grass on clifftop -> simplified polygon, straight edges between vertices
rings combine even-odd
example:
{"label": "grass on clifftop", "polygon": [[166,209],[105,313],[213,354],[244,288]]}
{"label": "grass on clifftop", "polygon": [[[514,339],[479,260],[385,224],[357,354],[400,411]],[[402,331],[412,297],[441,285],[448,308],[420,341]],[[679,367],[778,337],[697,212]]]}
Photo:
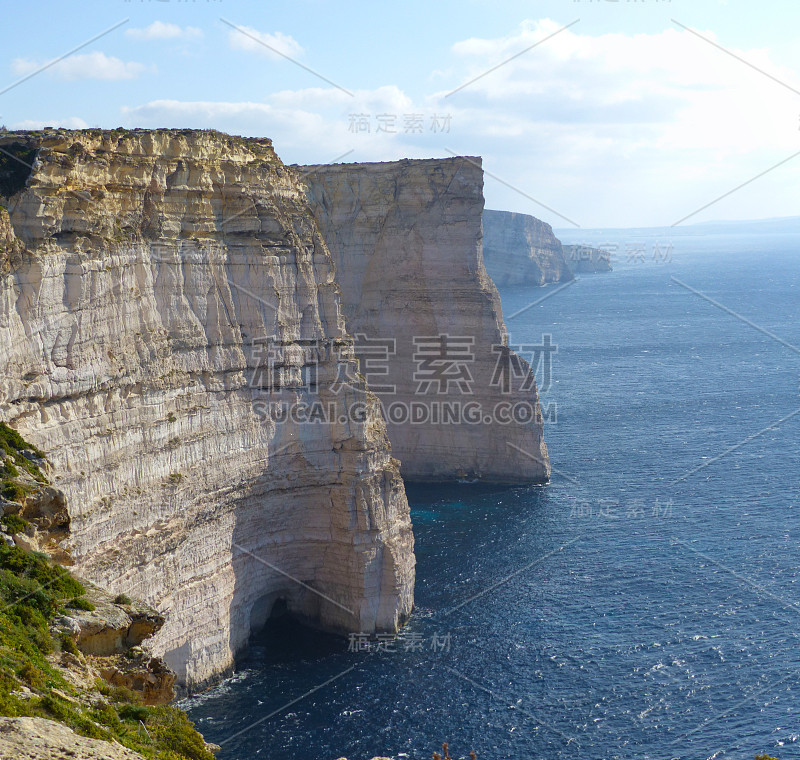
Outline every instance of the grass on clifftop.
{"label": "grass on clifftop", "polygon": [[[142,705],[139,695],[126,689],[114,688],[103,682],[98,682],[93,694],[81,695],[46,658],[58,649],[76,654],[74,642],[67,636],[55,641],[48,628],[54,617],[66,605],[73,606],[85,592],[84,587],[61,567],[52,563],[46,555],[26,552],[18,548],[0,545],[0,715],[14,717],[29,716],[42,717],[62,722],[81,735],[109,741],[113,739],[152,760],[214,760],[200,735],[182,711],[170,706],[149,707]],[[23,695],[18,689],[25,686],[32,693]]]}
{"label": "grass on clifftop", "polygon": [[[82,690],[73,686],[47,656],[64,652],[80,657],[75,641],[67,635],[54,637],[50,629],[53,619],[66,608],[88,610],[94,607],[84,596],[86,589],[62,567],[52,562],[48,556],[0,543],[0,715],[12,717],[41,717],[61,722],[83,736],[109,741],[113,739],[151,760],[214,760],[202,738],[184,712],[171,706],[145,707],[139,695],[126,689],[114,688],[101,681]],[[46,482],[36,466],[19,452],[30,449],[39,457],[40,452],[22,439],[16,431],[0,422],[0,449],[13,458],[0,467],[0,479],[4,495],[27,485],[17,481],[19,465],[38,480]],[[25,520],[13,515],[7,515],[1,519],[11,534],[25,528]]]}

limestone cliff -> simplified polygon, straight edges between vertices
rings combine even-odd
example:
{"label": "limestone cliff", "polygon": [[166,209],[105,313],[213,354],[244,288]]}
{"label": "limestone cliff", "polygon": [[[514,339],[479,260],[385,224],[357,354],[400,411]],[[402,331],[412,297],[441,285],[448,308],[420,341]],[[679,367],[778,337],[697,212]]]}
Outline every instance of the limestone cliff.
{"label": "limestone cliff", "polygon": [[[298,179],[278,159],[269,140],[242,140],[212,132],[167,130],[123,132],[49,130],[42,133],[6,133],[0,139],[4,157],[0,165],[0,189],[9,217],[0,219],[0,416],[48,454],[69,507],[69,537],[63,542],[79,575],[157,606],[166,621],[151,645],[177,671],[180,683],[196,689],[230,669],[235,654],[281,598],[296,615],[333,631],[394,631],[411,611],[414,563],[408,507],[396,460],[391,456],[384,422],[359,375],[340,308],[330,253],[318,231]],[[321,400],[332,412],[326,424],[294,424],[268,413],[275,401],[294,406]],[[338,393],[331,392],[331,379],[341,375],[355,378]],[[346,413],[355,405],[367,410],[361,416]]]}
{"label": "limestone cliff", "polygon": [[550,225],[530,215],[503,211],[485,210],[483,216],[483,245],[486,268],[497,286],[535,285],[539,286],[551,283],[564,282],[574,279],[574,275],[562,249],[562,244],[554,234]]}
{"label": "limestone cliff", "polygon": [[490,482],[523,483],[546,481],[550,471],[536,386],[526,360],[508,349],[499,296],[484,267],[481,246],[481,217],[483,210],[483,173],[479,158],[453,158],[440,160],[406,160],[384,163],[301,167],[318,225],[334,257],[345,317],[368,382],[381,399],[394,454],[400,459],[404,477],[413,480],[479,479]]}

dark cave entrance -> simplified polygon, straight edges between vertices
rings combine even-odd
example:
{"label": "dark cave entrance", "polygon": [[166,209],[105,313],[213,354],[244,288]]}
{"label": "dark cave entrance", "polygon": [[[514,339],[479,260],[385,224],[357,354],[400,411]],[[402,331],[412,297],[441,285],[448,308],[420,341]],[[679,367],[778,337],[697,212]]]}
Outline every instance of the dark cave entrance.
{"label": "dark cave entrance", "polygon": [[267,622],[277,619],[289,614],[288,601],[282,597],[276,600],[272,606]]}
{"label": "dark cave entrance", "polygon": [[272,664],[322,659],[336,653],[347,652],[348,641],[341,636],[321,631],[306,624],[292,614],[286,597],[260,599],[254,606],[251,616],[251,632],[248,649],[245,659],[263,664]]}

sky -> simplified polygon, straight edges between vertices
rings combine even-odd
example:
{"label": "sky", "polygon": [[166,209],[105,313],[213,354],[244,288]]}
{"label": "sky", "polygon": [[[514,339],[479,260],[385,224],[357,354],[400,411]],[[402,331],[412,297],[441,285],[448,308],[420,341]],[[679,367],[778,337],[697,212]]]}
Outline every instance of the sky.
{"label": "sky", "polygon": [[283,162],[309,164],[465,155],[483,157],[486,207],[533,214],[559,228],[635,227],[800,215],[800,3],[794,0],[495,0],[491,2],[434,0],[391,3],[308,0],[84,0],[80,3],[30,1],[3,9],[4,44],[0,52],[0,123],[11,129],[65,127],[209,127],[238,135],[271,137]]}

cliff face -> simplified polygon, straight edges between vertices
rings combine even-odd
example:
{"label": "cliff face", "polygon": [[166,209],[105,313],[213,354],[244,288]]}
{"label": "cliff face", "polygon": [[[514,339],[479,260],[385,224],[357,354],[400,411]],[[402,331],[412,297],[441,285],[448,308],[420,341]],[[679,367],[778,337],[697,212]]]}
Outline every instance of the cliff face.
{"label": "cliff face", "polygon": [[483,217],[483,245],[486,268],[497,286],[534,285],[540,286],[550,283],[565,282],[575,278],[563,252],[561,242],[556,238],[550,225],[530,215],[503,211],[485,210]]}
{"label": "cliff face", "polygon": [[[240,140],[215,133],[167,130],[130,132],[62,131],[0,137],[0,146],[33,164],[22,173],[6,159],[0,177],[10,219],[0,223],[0,414],[49,456],[69,506],[70,537],[65,542],[79,575],[157,606],[167,619],[151,645],[190,687],[198,687],[228,670],[253,627],[262,624],[278,598],[299,616],[333,631],[394,631],[412,610],[413,540],[403,484],[388,445],[385,425],[360,378],[339,306],[331,256],[316,227],[298,180],[277,158],[269,140]],[[317,401],[331,411],[326,424],[299,424],[270,413],[275,402],[293,407]],[[355,379],[336,393],[330,390],[332,378],[342,375]],[[353,406],[367,410],[359,416],[347,413]]]}
{"label": "cliff face", "polygon": [[549,477],[549,464],[535,382],[525,359],[508,350],[499,296],[484,267],[481,248],[481,218],[483,210],[483,175],[479,159],[454,158],[441,160],[407,160],[385,163],[300,167],[318,225],[334,257],[345,317],[369,385],[381,398],[394,454],[401,460],[403,476],[412,480],[480,479],[484,481],[514,483],[541,482]]}

